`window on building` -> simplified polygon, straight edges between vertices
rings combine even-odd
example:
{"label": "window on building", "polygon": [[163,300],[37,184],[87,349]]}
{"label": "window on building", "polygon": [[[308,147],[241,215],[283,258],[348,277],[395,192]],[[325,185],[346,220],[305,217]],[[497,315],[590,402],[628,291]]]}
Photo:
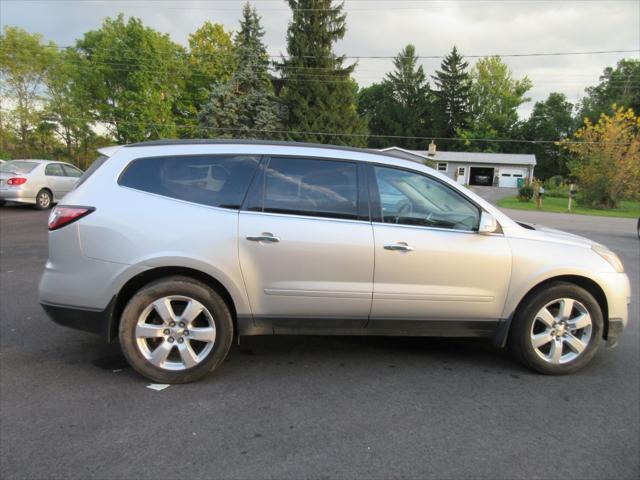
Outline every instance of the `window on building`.
{"label": "window on building", "polygon": [[448,169],[448,163],[446,162],[438,162],[437,165],[437,170],[442,172],[446,172]]}

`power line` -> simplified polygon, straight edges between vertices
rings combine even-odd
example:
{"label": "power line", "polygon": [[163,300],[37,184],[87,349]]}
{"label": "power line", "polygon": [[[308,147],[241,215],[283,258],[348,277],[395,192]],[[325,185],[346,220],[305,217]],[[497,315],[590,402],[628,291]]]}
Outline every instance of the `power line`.
{"label": "power line", "polygon": [[308,132],[278,129],[249,129],[229,127],[212,127],[196,125],[186,125],[148,122],[116,121],[118,122],[99,121],[77,117],[65,117],[71,120],[85,121],[91,123],[145,125],[151,127],[158,127],[187,128],[203,130],[238,132],[249,132],[273,134],[285,134],[315,136],[350,137],[367,138],[379,138],[413,140],[444,140],[468,142],[522,143],[529,144],[556,144],[560,143],[573,144],[598,145],[613,145],[628,146],[632,143],[612,142],[574,141],[565,139],[557,140],[534,140],[514,139],[468,138],[425,136],[414,136],[392,135],[349,133],[337,132]]}
{"label": "power line", "polygon": [[[502,54],[498,53],[488,54],[476,54],[464,55],[465,58],[480,58],[497,56],[505,58],[533,57],[550,56],[596,55],[605,54],[632,53],[640,53],[640,48],[627,50],[622,49],[614,50],[577,51],[569,52],[540,52],[518,53],[510,53]],[[335,58],[356,59],[394,59],[398,56],[397,55],[335,55]],[[102,51],[111,52],[114,50],[103,48],[90,48],[74,46],[60,46],[52,44],[50,45],[41,45],[44,47],[61,49],[76,49],[88,51]],[[418,59],[444,59],[448,54],[440,55],[421,55],[414,57]],[[268,54],[267,57],[287,60],[292,57],[281,55]],[[317,56],[309,55],[300,57],[312,59],[318,58]],[[203,57],[210,56],[216,57],[218,54],[199,54]]]}

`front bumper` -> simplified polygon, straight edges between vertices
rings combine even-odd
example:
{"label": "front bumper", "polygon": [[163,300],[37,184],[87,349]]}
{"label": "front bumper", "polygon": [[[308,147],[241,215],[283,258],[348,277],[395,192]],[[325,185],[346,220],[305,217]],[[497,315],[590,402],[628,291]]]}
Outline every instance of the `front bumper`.
{"label": "front bumper", "polygon": [[75,329],[97,334],[109,341],[113,338],[113,314],[116,301],[116,297],[114,297],[104,310],[89,309],[75,306],[59,305],[41,302],[41,305],[51,320],[60,325]]}
{"label": "front bumper", "polygon": [[607,273],[605,274],[599,274],[599,285],[603,288],[606,298],[608,306],[608,320],[604,334],[608,347],[614,347],[627,324],[629,319],[629,305],[631,301],[631,290],[629,278],[625,273]]}

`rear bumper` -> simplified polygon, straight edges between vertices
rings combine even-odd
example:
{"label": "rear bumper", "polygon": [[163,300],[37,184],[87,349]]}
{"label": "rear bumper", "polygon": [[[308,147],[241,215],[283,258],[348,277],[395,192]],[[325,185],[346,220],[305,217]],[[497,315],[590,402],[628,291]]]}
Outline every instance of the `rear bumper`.
{"label": "rear bumper", "polygon": [[82,307],[52,304],[44,302],[40,302],[42,307],[52,321],[60,325],[71,328],[97,334],[109,341],[112,337],[113,315],[116,297],[114,297],[104,310],[87,309]]}
{"label": "rear bumper", "polygon": [[0,200],[14,202],[31,204],[35,204],[36,192],[23,188],[15,188],[7,187],[9,188],[0,189]]}

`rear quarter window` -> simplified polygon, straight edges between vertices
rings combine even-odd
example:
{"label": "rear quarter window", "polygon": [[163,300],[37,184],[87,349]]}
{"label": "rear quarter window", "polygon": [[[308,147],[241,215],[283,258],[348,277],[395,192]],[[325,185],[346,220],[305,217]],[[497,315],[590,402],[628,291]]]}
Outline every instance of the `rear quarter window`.
{"label": "rear quarter window", "polygon": [[252,179],[257,169],[260,157],[248,155],[191,155],[185,156],[150,157],[133,160],[122,174],[118,183],[123,186],[167,197],[210,206],[233,209],[239,209]]}
{"label": "rear quarter window", "polygon": [[10,161],[0,165],[0,172],[5,173],[21,174],[25,174],[29,173],[35,169],[40,163],[35,162],[25,161]]}

